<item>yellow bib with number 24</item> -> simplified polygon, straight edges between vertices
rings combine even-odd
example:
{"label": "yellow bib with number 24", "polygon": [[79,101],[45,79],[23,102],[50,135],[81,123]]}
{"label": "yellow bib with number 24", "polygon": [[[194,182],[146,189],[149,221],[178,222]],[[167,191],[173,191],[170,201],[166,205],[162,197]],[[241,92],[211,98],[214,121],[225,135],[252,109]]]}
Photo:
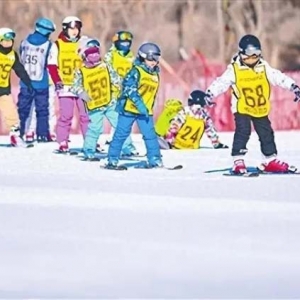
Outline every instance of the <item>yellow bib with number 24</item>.
{"label": "yellow bib with number 24", "polygon": [[173,146],[178,149],[198,149],[200,146],[200,142],[204,132],[205,128],[205,121],[202,119],[196,119],[192,117],[188,116],[187,115],[186,121],[179,131],[178,132],[175,139]]}

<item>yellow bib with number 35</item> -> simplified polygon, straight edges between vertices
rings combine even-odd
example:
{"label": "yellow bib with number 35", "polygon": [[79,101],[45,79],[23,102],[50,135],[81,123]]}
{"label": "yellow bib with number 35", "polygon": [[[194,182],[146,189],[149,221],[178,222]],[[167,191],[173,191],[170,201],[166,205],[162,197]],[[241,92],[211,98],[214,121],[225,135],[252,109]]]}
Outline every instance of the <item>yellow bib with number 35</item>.
{"label": "yellow bib with number 35", "polygon": [[58,56],[58,60],[60,75],[62,79],[64,85],[71,85],[73,81],[74,77],[74,73],[75,69],[79,69],[82,65],[82,60],[78,54],[77,55],[78,43],[65,42],[60,39],[59,38],[57,42],[58,44],[59,53]]}
{"label": "yellow bib with number 35", "polygon": [[[159,84],[159,76],[156,74],[150,74],[148,73],[140,67],[136,66],[140,74],[139,86],[138,87],[138,92],[143,100],[143,101],[146,106],[148,110],[149,115],[153,115],[153,108],[156,95],[158,90]],[[127,99],[125,106],[125,111],[136,114],[139,114],[139,112],[135,105],[133,101],[129,99]]]}
{"label": "yellow bib with number 35", "polygon": [[89,68],[83,67],[80,69],[83,77],[83,86],[85,90],[88,94],[91,100],[86,102],[86,106],[89,111],[100,108],[110,103],[111,99],[110,80],[109,73],[106,65],[103,63],[93,68]]}
{"label": "yellow bib with number 35", "polygon": [[15,54],[13,50],[7,54],[4,54],[0,52],[0,88],[5,88],[9,86],[11,70],[13,65],[14,65],[15,59]]}
{"label": "yellow bib with number 35", "polygon": [[268,115],[270,111],[270,86],[266,74],[265,66],[262,65],[254,67],[254,69],[250,68],[241,67],[236,63],[233,64],[236,78],[236,82],[233,88],[234,92],[238,99],[237,106],[237,111],[242,114],[246,114],[255,117],[263,117]]}
{"label": "yellow bib with number 35", "polygon": [[196,119],[192,117],[188,116],[187,115],[186,121],[179,131],[178,132],[175,139],[173,146],[178,149],[198,149],[200,146],[200,142],[204,132],[205,128],[205,121],[202,119]]}

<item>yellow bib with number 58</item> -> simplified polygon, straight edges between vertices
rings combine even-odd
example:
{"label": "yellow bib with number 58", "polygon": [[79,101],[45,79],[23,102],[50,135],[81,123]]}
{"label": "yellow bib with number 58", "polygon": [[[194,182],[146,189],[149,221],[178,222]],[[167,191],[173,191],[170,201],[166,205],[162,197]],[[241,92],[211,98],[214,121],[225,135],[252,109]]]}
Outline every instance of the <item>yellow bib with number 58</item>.
{"label": "yellow bib with number 58", "polygon": [[259,65],[253,68],[240,67],[237,63],[233,63],[236,78],[236,82],[233,88],[234,92],[238,99],[237,106],[237,111],[242,114],[246,114],[255,117],[263,117],[268,115],[270,111],[270,85],[268,80],[266,74],[265,66]]}
{"label": "yellow bib with number 58", "polygon": [[89,68],[83,67],[80,69],[83,77],[83,86],[85,90],[88,94],[91,100],[86,102],[86,106],[89,111],[100,108],[110,103],[111,99],[110,80],[109,73],[106,65],[103,63],[93,68]]}
{"label": "yellow bib with number 58", "polygon": [[198,149],[200,146],[200,141],[203,135],[205,128],[205,121],[202,119],[196,119],[192,117],[188,116],[187,115],[186,121],[179,131],[178,132],[175,139],[173,146],[178,149]]}
{"label": "yellow bib with number 58", "polygon": [[59,52],[58,56],[58,60],[60,75],[64,85],[71,85],[73,81],[74,77],[74,73],[75,69],[79,69],[82,65],[82,60],[78,54],[77,53],[78,43],[65,42],[60,39],[57,40]]}

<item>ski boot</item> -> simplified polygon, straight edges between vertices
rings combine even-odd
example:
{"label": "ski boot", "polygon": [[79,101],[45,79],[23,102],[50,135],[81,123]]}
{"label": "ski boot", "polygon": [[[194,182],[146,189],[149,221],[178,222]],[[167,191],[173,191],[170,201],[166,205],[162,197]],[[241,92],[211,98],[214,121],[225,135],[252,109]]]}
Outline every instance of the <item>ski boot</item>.
{"label": "ski boot", "polygon": [[57,152],[60,153],[64,154],[69,153],[69,149],[68,142],[66,141],[64,141],[59,144],[59,150],[58,148]]}
{"label": "ski boot", "polygon": [[247,173],[247,169],[246,167],[243,159],[238,159],[234,161],[234,164],[232,168],[232,173],[237,174],[235,175],[239,175],[246,174]]}
{"label": "ski boot", "polygon": [[114,159],[109,159],[107,164],[103,167],[106,169],[111,170],[127,170],[127,167],[123,165],[118,165],[118,160]]}
{"label": "ski boot", "polygon": [[164,167],[163,163],[161,159],[161,157],[154,156],[156,157],[152,157],[151,159],[148,159],[148,168],[162,168]]}
{"label": "ski boot", "polygon": [[121,153],[121,157],[126,157],[139,156],[139,152],[138,152],[133,144],[128,145],[127,147],[123,148]]}
{"label": "ski boot", "polygon": [[33,132],[28,132],[25,136],[25,142],[28,143],[33,143],[35,138],[35,133]]}
{"label": "ski boot", "polygon": [[33,147],[33,143],[29,143],[27,144],[20,136],[20,128],[18,126],[14,126],[11,128],[10,135],[10,145],[13,147],[17,147],[28,148]]}
{"label": "ski boot", "polygon": [[295,173],[297,170],[297,168],[293,166],[289,166],[289,164],[285,162],[283,162],[276,158],[273,159],[268,161],[260,165],[258,169],[262,172],[273,173]]}

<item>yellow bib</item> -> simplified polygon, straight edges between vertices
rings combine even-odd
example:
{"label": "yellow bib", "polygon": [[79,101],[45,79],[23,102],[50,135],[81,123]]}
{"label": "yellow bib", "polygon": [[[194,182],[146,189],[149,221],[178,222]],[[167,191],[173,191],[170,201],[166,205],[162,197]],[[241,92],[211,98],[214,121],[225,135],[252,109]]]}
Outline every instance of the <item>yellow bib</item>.
{"label": "yellow bib", "polygon": [[131,51],[125,56],[120,55],[117,50],[113,50],[112,63],[113,61],[113,67],[116,71],[120,77],[124,78],[125,76],[129,71],[132,67],[134,58],[133,54]]}
{"label": "yellow bib", "polygon": [[10,77],[12,66],[14,65],[15,59],[15,53],[13,50],[7,54],[0,53],[0,88],[4,88],[9,87],[10,83]]}
{"label": "yellow bib", "polygon": [[[115,48],[112,53],[112,66],[113,68],[117,73],[120,77],[124,78],[129,71],[132,67],[134,58],[133,53],[130,51],[125,57],[119,54],[117,50]],[[118,98],[120,93],[120,89],[114,86],[112,86],[112,96],[113,100]]]}
{"label": "yellow bib", "polygon": [[183,107],[182,102],[178,99],[168,99],[165,104],[163,110],[159,116],[155,124],[155,129],[156,133],[160,136],[165,136],[168,131],[170,124],[171,121]]}
{"label": "yellow bib", "polygon": [[237,111],[242,114],[246,114],[255,117],[263,117],[268,115],[270,111],[270,85],[268,80],[266,74],[265,66],[256,66],[254,69],[250,68],[245,68],[240,66],[236,63],[233,64],[236,78],[236,82],[233,88],[233,93],[237,96],[238,100],[237,105]]}
{"label": "yellow bib", "polygon": [[200,146],[200,141],[203,135],[205,128],[205,121],[202,119],[198,119],[188,116],[187,115],[186,121],[177,134],[173,146],[178,149],[198,149]]}
{"label": "yellow bib", "polygon": [[58,39],[58,46],[59,52],[58,59],[60,74],[61,77],[64,85],[72,85],[72,84],[74,77],[74,71],[82,66],[82,60],[78,54],[77,53],[78,43],[65,42],[60,39]]}
{"label": "yellow bib", "polygon": [[[149,115],[153,115],[153,108],[155,99],[159,86],[159,76],[156,74],[150,74],[145,71],[141,68],[141,67],[137,66],[136,67],[140,74],[140,77],[138,87],[138,92],[140,95],[142,99],[148,110]],[[125,106],[125,111],[132,113],[139,114],[139,112],[135,105],[133,101],[129,99],[127,99]]]}
{"label": "yellow bib", "polygon": [[83,86],[85,90],[88,94],[92,101],[86,102],[86,106],[89,111],[102,107],[110,103],[111,99],[110,80],[108,69],[104,63],[103,63],[93,68],[89,68],[83,67],[80,69],[83,77]]}

